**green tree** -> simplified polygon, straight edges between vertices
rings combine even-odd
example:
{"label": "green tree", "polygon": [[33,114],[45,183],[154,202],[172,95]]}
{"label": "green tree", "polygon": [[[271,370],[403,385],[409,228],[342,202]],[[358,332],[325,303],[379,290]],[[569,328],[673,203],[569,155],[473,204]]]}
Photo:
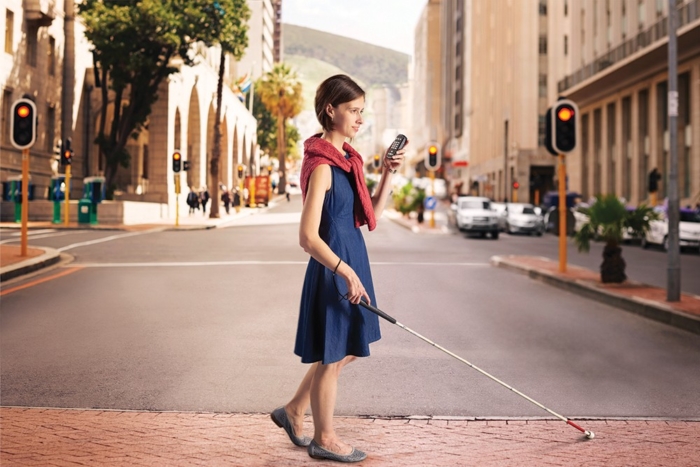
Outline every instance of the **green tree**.
{"label": "green tree", "polygon": [[277,123],[277,137],[276,141],[277,153],[281,175],[279,185],[279,194],[285,193],[286,187],[286,160],[287,156],[286,145],[286,133],[285,128],[287,120],[299,114],[302,108],[303,101],[302,96],[302,86],[295,71],[283,63],[275,64],[271,71],[266,73],[260,81],[259,95],[261,100],[270,113],[276,117]]}
{"label": "green tree", "polygon": [[221,114],[223,94],[223,86],[226,57],[229,53],[234,59],[238,60],[244,55],[248,42],[247,32],[250,13],[246,0],[218,0],[214,2],[207,0],[194,0],[189,2],[186,9],[187,17],[197,18],[202,27],[194,38],[201,41],[208,46],[219,45],[220,51],[214,131],[214,145],[212,149],[209,171],[209,190],[213,201],[210,211],[210,218],[219,218],[219,193],[221,149]]}
{"label": "green tree", "polygon": [[[262,151],[268,154],[272,157],[278,158],[277,149],[277,119],[267,108],[264,104],[261,99],[254,99],[253,106],[253,113],[257,123],[257,141]],[[285,139],[287,151],[287,159],[296,160],[300,159],[300,156],[297,144],[301,138],[297,127],[287,120],[285,131],[286,138]],[[259,94],[260,85],[260,79],[255,84],[255,95]]]}
{"label": "green tree", "polygon": [[[181,0],[177,2],[165,0],[84,0],[79,6],[79,13],[85,26],[85,36],[93,44],[95,65],[99,70],[101,81],[101,96],[102,104],[96,140],[101,155],[105,161],[105,177],[110,199],[114,190],[114,180],[119,166],[129,167],[130,157],[125,148],[129,137],[136,138],[145,126],[160,85],[170,74],[178,70],[171,65],[171,60],[179,55],[186,64],[193,63],[187,54],[192,41],[193,24],[182,16]],[[108,117],[111,117],[111,123],[107,129]]]}
{"label": "green tree", "polygon": [[623,232],[627,231],[634,237],[643,237],[650,228],[650,221],[658,218],[651,207],[642,205],[632,211],[628,211],[620,200],[613,194],[600,196],[584,213],[588,215],[589,219],[574,236],[575,243],[579,251],[588,252],[590,248],[590,241],[600,237],[605,243],[603,254],[603,261],[600,267],[602,283],[620,283],[626,281],[626,264],[622,256],[622,250],[620,244],[623,238]]}

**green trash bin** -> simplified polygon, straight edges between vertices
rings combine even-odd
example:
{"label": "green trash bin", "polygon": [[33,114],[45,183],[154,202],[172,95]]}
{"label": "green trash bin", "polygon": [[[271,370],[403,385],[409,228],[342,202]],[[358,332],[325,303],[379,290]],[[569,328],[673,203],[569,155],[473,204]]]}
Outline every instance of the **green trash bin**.
{"label": "green trash bin", "polygon": [[91,200],[83,198],[79,200],[78,207],[78,222],[81,224],[90,224],[91,220]]}

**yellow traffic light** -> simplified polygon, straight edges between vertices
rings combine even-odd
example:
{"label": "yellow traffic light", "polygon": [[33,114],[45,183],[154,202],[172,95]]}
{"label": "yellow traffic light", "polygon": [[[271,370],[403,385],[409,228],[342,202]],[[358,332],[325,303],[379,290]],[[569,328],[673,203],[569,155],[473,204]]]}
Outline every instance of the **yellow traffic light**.
{"label": "yellow traffic light", "polygon": [[570,120],[573,116],[573,110],[567,107],[563,107],[559,109],[558,116],[559,120],[566,122]]}
{"label": "yellow traffic light", "polygon": [[30,109],[27,105],[22,105],[17,108],[17,113],[19,117],[24,118],[28,117],[30,114]]}
{"label": "yellow traffic light", "polygon": [[432,155],[436,155],[438,151],[438,150],[437,146],[433,145],[432,145],[430,146],[429,147],[429,154]]}

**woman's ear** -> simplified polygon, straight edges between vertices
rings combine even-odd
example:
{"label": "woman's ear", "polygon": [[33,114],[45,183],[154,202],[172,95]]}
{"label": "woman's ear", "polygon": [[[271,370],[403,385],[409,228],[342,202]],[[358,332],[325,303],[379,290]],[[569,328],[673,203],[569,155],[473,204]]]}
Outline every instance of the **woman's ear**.
{"label": "woman's ear", "polygon": [[326,108],[326,112],[329,117],[330,117],[332,121],[334,117],[333,112],[334,114],[334,109],[332,105],[332,104],[329,103]]}

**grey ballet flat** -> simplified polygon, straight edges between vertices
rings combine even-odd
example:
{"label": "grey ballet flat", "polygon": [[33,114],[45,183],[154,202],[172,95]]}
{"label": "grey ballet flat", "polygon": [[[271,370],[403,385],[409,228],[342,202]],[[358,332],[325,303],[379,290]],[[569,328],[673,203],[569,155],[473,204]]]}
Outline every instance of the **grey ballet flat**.
{"label": "grey ballet flat", "polygon": [[283,406],[274,410],[271,414],[271,418],[274,423],[285,430],[293,444],[300,447],[306,447],[310,445],[312,438],[305,436],[299,437],[295,435],[292,425],[287,416],[286,411]]}
{"label": "grey ballet flat", "polygon": [[313,439],[307,449],[309,456],[315,459],[323,459],[346,463],[350,463],[359,462],[367,458],[367,454],[354,448],[350,454],[346,455],[341,455],[327,450],[318,445]]}

